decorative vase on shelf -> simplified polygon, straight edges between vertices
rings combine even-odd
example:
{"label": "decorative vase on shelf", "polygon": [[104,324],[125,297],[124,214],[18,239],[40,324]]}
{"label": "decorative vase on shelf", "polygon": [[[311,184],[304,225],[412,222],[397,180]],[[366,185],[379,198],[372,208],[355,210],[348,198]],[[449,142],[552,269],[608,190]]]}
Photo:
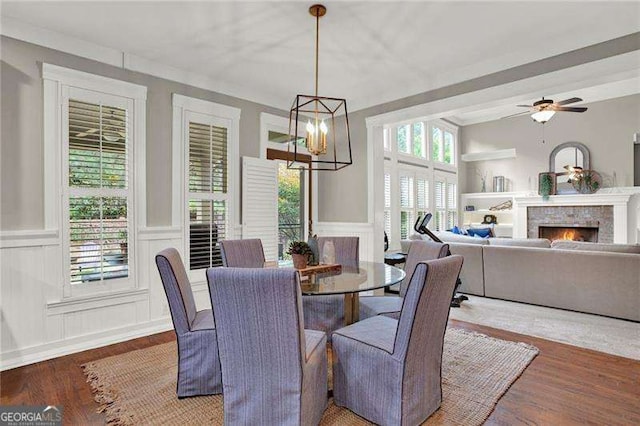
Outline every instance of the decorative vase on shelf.
{"label": "decorative vase on shelf", "polygon": [[304,269],[307,267],[308,257],[307,255],[297,254],[291,254],[292,257],[294,268],[299,269]]}

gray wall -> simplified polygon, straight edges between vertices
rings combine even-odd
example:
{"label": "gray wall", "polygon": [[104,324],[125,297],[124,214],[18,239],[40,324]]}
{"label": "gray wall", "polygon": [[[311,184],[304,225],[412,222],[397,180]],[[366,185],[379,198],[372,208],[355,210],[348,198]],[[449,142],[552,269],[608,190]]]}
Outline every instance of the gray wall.
{"label": "gray wall", "polygon": [[[466,153],[490,151],[515,147],[517,158],[509,159],[461,163],[466,179],[460,181],[462,192],[479,192],[481,188],[480,178],[475,170],[488,171],[490,183],[492,176],[503,175],[509,180],[508,190],[518,191],[537,190],[537,177],[540,172],[548,171],[549,155],[553,148],[563,142],[574,141],[583,143],[589,148],[591,155],[591,168],[599,172],[605,179],[606,186],[612,186],[615,171],[617,186],[634,186],[634,158],[633,133],[640,131],[640,95],[632,95],[620,98],[587,104],[589,110],[583,113],[558,113],[544,126],[545,144],[542,143],[542,125],[534,122],[528,115],[507,119],[498,120],[462,127],[460,132],[461,152]],[[492,189],[488,183],[488,191]]]}
{"label": "gray wall", "polygon": [[172,94],[176,93],[241,108],[239,156],[259,156],[259,145],[260,113],[265,112],[287,116],[286,112],[263,105],[136,72],[129,71],[3,36],[0,40],[2,53],[1,74],[1,137],[0,158],[1,172],[0,229],[7,230],[42,229],[44,220],[43,205],[43,88],[40,65],[44,62],[147,86],[147,151],[146,155],[147,171],[147,225],[152,226],[171,225],[171,154]]}
{"label": "gray wall", "polygon": [[[319,186],[318,215],[320,221],[357,222],[367,222],[367,135],[365,118],[480,90],[595,61],[633,51],[640,50],[640,33],[634,33],[629,35],[501,71],[463,82],[440,88],[369,108],[350,114],[349,118],[354,158],[354,164],[342,171],[326,173],[319,176]],[[370,90],[377,90],[374,86]]]}

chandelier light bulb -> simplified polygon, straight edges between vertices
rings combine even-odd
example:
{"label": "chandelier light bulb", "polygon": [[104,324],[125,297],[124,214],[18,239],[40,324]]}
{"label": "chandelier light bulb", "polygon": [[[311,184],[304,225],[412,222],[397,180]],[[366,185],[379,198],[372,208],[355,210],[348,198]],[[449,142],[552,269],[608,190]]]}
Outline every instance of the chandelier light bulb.
{"label": "chandelier light bulb", "polygon": [[325,136],[328,133],[328,129],[327,125],[326,125],[324,120],[323,120],[320,125],[320,130]]}

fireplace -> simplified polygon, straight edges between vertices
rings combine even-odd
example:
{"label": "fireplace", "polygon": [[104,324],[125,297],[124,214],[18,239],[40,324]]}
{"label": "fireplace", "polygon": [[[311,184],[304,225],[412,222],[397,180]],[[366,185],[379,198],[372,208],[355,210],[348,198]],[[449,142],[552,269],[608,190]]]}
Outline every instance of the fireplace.
{"label": "fireplace", "polygon": [[539,226],[538,229],[539,237],[548,239],[552,241],[559,240],[566,240],[592,242],[598,242],[598,234],[599,226],[586,226],[566,224],[545,224]]}

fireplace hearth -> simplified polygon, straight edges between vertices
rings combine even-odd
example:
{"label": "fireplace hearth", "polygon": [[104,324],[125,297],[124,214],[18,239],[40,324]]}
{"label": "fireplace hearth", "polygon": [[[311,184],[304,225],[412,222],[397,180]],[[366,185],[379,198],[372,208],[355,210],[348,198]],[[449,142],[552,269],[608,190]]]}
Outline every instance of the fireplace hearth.
{"label": "fireplace hearth", "polygon": [[598,226],[583,226],[575,225],[553,224],[549,224],[545,225],[540,225],[538,229],[540,238],[545,238],[552,241],[559,240],[584,241],[585,242],[598,242]]}

